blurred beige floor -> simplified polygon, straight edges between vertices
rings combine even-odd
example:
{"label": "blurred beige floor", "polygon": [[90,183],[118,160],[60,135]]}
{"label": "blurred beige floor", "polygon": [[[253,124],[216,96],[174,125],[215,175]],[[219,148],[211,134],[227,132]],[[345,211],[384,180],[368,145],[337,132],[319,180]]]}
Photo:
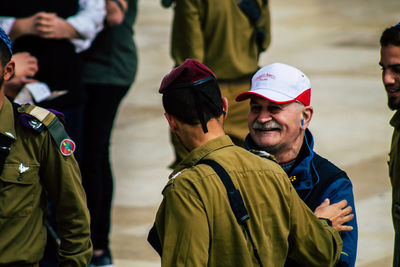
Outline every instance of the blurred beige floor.
{"label": "blurred beige floor", "polygon": [[[386,96],[380,79],[379,54],[379,35],[386,26],[394,24],[399,20],[400,0],[302,0],[270,1],[272,17],[273,40],[270,49],[261,56],[260,65],[266,65],[273,62],[282,62],[298,67],[310,77],[312,85],[312,103],[315,111],[311,126],[315,139],[317,151],[347,171],[353,181],[359,227],[359,245],[357,267],[382,267],[391,266],[393,235],[390,213],[390,187],[387,175],[387,157],[392,129],[387,125],[392,113],[386,108]],[[169,40],[172,9],[162,9],[158,0],[140,0],[138,20],[135,26],[135,38],[139,51],[139,70],[136,81],[121,106],[112,139],[112,156],[115,173],[115,188],[111,245],[117,267],[141,267],[160,266],[159,258],[146,242],[147,233],[152,224],[169,171],[166,166],[172,161],[172,152],[168,136],[168,126],[164,119],[160,96],[157,92],[162,77],[169,72],[173,64],[169,54]]]}

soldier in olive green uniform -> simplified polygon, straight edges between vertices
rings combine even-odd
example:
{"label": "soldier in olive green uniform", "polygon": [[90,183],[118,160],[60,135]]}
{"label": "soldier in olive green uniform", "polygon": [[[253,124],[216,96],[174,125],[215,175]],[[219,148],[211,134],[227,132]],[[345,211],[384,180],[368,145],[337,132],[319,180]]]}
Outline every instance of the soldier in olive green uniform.
{"label": "soldier in olive green uniform", "polygon": [[381,55],[380,64],[382,68],[382,80],[388,95],[388,107],[396,112],[389,123],[394,127],[391,146],[389,164],[389,171],[392,187],[392,214],[395,236],[393,258],[393,267],[400,267],[400,146],[400,65],[400,23],[386,29],[383,33],[380,40],[381,48]]}
{"label": "soldier in olive green uniform", "polygon": [[3,82],[10,79],[14,71],[14,62],[10,61],[12,52],[8,36],[0,28],[0,56],[1,60],[0,95],[0,266],[36,266],[43,256],[44,249],[46,242],[46,228],[44,220],[47,207],[47,195],[51,196],[57,206],[56,214],[61,241],[59,249],[60,266],[87,266],[92,254],[92,247],[90,239],[89,215],[86,205],[86,198],[81,183],[79,168],[72,154],[74,150],[74,143],[68,137],[61,123],[54,114],[44,109],[33,106],[22,106],[17,109],[4,95],[4,89]]}
{"label": "soldier in olive green uniform", "polygon": [[[247,124],[248,102],[235,102],[236,95],[250,89],[251,78],[258,69],[258,62],[260,53],[269,47],[270,41],[270,14],[268,0],[244,0],[240,1],[232,0],[175,0],[175,4],[171,42],[171,54],[176,66],[181,65],[187,57],[196,60],[208,66],[215,74],[223,96],[227,97],[230,109],[230,114],[224,124],[225,131],[231,138],[236,145],[244,146],[244,140],[248,132]],[[172,134],[172,139],[176,152],[176,164],[180,161],[187,152]],[[250,17],[241,9],[238,2],[247,7]]]}
{"label": "soldier in olive green uniform", "polygon": [[[208,68],[194,60],[187,60],[163,79],[159,92],[163,94],[163,104],[170,127],[190,152],[171,174],[170,179],[163,191],[164,198],[157,213],[155,224],[150,233],[148,240],[160,254],[162,266],[283,266],[288,256],[296,257],[303,266],[333,266],[339,258],[342,245],[339,233],[322,220],[317,218],[306,206],[298,196],[285,173],[276,162],[256,156],[233,144],[230,138],[224,134],[223,123],[227,109],[227,98],[222,98],[213,73]],[[250,216],[237,217],[231,206],[239,203],[229,198],[221,176],[203,161],[212,160],[223,167],[242,196],[245,208]]]}

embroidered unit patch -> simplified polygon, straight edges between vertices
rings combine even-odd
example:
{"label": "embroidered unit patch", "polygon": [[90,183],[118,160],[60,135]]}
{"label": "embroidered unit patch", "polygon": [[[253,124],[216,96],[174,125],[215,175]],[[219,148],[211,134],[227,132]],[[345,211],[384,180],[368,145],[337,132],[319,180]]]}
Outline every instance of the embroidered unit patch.
{"label": "embroidered unit patch", "polygon": [[75,150],[75,146],[76,148],[74,141],[73,141],[70,139],[65,139],[61,142],[60,149],[61,153],[65,156],[67,156],[72,155]]}

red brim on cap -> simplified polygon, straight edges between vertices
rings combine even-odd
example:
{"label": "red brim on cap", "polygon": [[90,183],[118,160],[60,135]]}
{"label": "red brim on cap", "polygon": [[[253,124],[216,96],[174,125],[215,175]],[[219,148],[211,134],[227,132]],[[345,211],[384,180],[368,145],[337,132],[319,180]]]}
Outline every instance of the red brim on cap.
{"label": "red brim on cap", "polygon": [[308,106],[310,105],[311,95],[311,88],[308,89],[303,92],[303,93],[296,97],[296,98],[285,101],[277,101],[264,96],[264,95],[254,92],[250,91],[244,92],[238,95],[235,100],[238,102],[243,101],[251,97],[251,95],[256,95],[275,103],[288,103],[296,101],[298,101],[302,103],[306,106]]}

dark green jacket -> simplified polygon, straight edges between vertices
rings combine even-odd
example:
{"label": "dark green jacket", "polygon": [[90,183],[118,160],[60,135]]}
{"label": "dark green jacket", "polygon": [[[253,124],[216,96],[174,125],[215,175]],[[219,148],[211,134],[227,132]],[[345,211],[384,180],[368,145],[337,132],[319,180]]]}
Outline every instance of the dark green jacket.
{"label": "dark green jacket", "polygon": [[392,215],[395,234],[394,256],[393,265],[395,267],[400,266],[400,111],[397,111],[391,120],[390,123],[394,128],[391,145],[389,165],[389,173],[391,181],[392,187]]}

